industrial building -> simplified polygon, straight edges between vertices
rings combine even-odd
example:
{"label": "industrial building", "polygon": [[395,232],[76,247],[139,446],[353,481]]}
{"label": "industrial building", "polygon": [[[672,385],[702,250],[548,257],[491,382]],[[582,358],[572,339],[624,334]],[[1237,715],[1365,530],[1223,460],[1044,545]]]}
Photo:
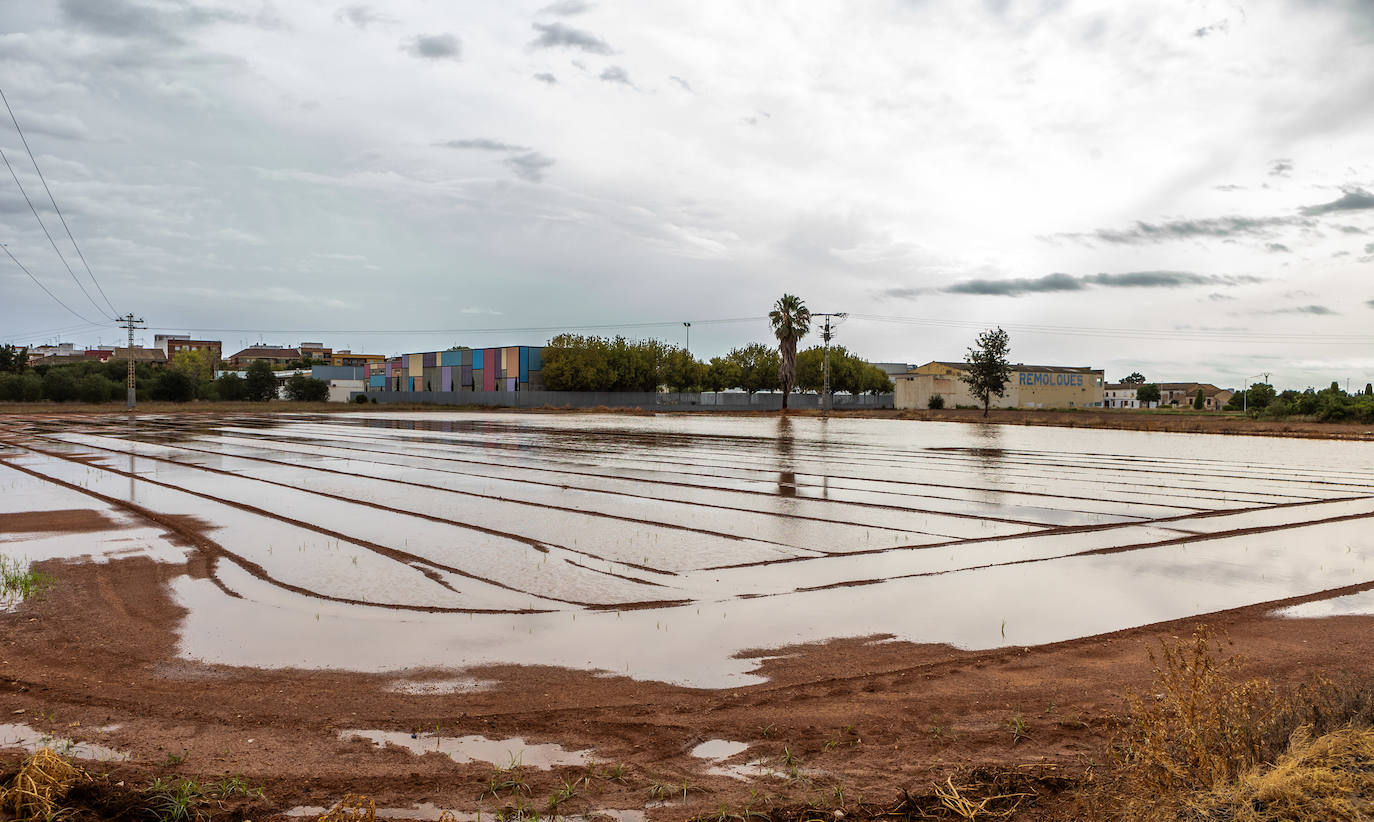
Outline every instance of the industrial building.
{"label": "industrial building", "polygon": [[506,392],[543,390],[542,361],[542,347],[515,346],[502,348],[462,349],[408,354],[368,366],[368,391],[397,392]]}
{"label": "industrial building", "polygon": [[[1104,370],[1088,368],[1018,364],[1011,365],[1011,378],[1002,397],[993,396],[990,405],[995,408],[1066,408],[1102,407],[1104,399]],[[898,409],[928,408],[931,396],[940,395],[946,408],[983,405],[970,392],[962,377],[969,367],[965,362],[933,361],[892,377],[894,385],[894,407]]]}

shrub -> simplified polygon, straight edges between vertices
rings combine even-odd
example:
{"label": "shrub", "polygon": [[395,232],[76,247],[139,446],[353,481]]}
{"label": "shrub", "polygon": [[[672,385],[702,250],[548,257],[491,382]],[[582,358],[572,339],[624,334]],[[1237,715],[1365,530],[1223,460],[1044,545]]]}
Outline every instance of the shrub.
{"label": "shrub", "polygon": [[95,373],[89,373],[78,382],[77,392],[78,397],[82,402],[91,403],[102,403],[107,401],[111,398],[112,390],[112,384],[104,377]]}
{"label": "shrub", "polygon": [[358,404],[366,404],[368,401],[368,397],[361,393],[356,395],[352,401],[353,403]]}
{"label": "shrub", "polygon": [[225,373],[215,381],[215,387],[218,399],[226,401],[241,401],[245,399],[246,395],[245,381],[235,373]]}
{"label": "shrub", "polygon": [[20,382],[21,393],[20,400],[28,402],[35,402],[41,400],[43,396],[43,382],[41,378],[35,374],[27,373],[21,376],[21,384]]}
{"label": "shrub", "polygon": [[52,369],[42,379],[42,392],[44,397],[55,402],[66,402],[77,398],[77,383],[70,373],[63,369]]}
{"label": "shrub", "polygon": [[194,398],[196,387],[195,379],[185,372],[179,370],[167,369],[160,374],[154,383],[151,393],[152,399],[157,400],[175,402],[188,402]]}
{"label": "shrub", "polygon": [[285,393],[287,399],[295,401],[322,402],[327,400],[329,391],[329,385],[326,381],[312,378],[301,374],[296,374],[286,380]]}
{"label": "shrub", "polygon": [[22,399],[23,379],[19,374],[0,373],[0,401],[18,401]]}
{"label": "shrub", "polygon": [[937,393],[930,396],[927,403],[928,409],[936,410],[945,408],[945,400],[943,396]]}

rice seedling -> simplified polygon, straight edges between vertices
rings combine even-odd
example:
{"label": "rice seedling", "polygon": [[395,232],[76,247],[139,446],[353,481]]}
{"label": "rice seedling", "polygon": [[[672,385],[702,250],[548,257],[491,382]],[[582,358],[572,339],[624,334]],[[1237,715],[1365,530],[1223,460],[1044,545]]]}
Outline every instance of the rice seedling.
{"label": "rice seedling", "polygon": [[210,791],[215,795],[222,798],[231,798],[237,796],[262,798],[264,794],[262,787],[252,788],[242,776],[237,774],[232,776],[227,776],[211,786]]}
{"label": "rice seedling", "polygon": [[780,758],[783,764],[789,767],[789,768],[798,766],[801,760],[791,751],[790,747],[786,746]]}
{"label": "rice seedling", "polygon": [[1012,745],[1014,746],[1030,736],[1027,726],[1021,713],[1017,712],[1008,718],[1007,723],[1012,735]]}
{"label": "rice seedling", "polygon": [[616,782],[622,784],[626,784],[627,780],[626,769],[623,763],[616,763],[615,765],[607,766],[602,773],[602,778],[608,781]]}
{"label": "rice seedling", "polygon": [[211,815],[204,806],[213,801],[207,799],[201,785],[193,780],[183,778],[169,781],[158,779],[149,788],[151,809],[158,822],[190,822],[207,818]]}
{"label": "rice seedling", "polygon": [[33,597],[40,597],[56,582],[52,577],[32,569],[27,561],[0,555],[0,605],[9,605],[18,603]]}
{"label": "rice seedling", "polygon": [[776,725],[771,723],[770,724],[763,726],[759,729],[762,737],[766,738],[770,738],[776,733]]}
{"label": "rice seedling", "polygon": [[511,792],[517,795],[522,792],[528,795],[533,795],[525,778],[521,757],[517,756],[511,756],[509,764],[505,767],[497,767],[489,779],[487,785],[479,799],[489,794],[494,797],[498,796],[503,792]]}
{"label": "rice seedling", "polygon": [[563,803],[577,796],[577,788],[584,782],[584,778],[579,778],[570,782],[565,779],[561,785],[550,797],[548,803],[549,812],[554,812]]}

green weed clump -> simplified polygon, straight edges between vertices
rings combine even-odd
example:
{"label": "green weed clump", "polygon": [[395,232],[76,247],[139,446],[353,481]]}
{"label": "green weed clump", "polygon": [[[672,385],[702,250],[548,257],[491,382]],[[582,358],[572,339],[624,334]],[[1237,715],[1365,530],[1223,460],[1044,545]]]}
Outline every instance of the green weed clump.
{"label": "green weed clump", "polygon": [[40,596],[54,584],[54,578],[32,569],[27,561],[0,555],[0,606],[11,605],[36,596]]}

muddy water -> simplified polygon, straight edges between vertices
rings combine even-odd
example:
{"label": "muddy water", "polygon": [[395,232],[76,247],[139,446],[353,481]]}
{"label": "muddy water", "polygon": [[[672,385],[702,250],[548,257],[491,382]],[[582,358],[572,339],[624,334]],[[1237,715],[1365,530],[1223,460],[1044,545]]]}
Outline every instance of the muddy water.
{"label": "muddy water", "polygon": [[[140,510],[201,523],[194,549],[210,554],[213,579],[185,576],[171,585],[188,614],[177,628],[186,657],[233,664],[397,671],[510,662],[566,665],[709,687],[753,681],[756,660],[736,658],[740,651],[875,633],[979,649],[1054,641],[1374,581],[1374,444],[892,421],[755,418],[362,413],[336,416],[175,417],[0,422],[0,512],[92,510],[118,527],[98,534],[0,533],[0,551],[22,546],[34,558],[71,555],[74,536],[178,561],[191,549],[154,544],[161,532]],[[1331,603],[1331,613],[1367,610],[1366,598]],[[469,687],[459,676],[416,687]]]}

